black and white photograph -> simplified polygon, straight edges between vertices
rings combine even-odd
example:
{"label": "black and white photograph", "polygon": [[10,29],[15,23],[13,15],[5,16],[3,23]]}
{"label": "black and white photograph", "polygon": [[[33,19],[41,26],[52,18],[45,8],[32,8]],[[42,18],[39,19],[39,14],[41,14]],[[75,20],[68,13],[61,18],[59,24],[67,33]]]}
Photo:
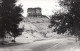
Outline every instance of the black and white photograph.
{"label": "black and white photograph", "polygon": [[80,0],[0,0],[0,51],[80,51]]}

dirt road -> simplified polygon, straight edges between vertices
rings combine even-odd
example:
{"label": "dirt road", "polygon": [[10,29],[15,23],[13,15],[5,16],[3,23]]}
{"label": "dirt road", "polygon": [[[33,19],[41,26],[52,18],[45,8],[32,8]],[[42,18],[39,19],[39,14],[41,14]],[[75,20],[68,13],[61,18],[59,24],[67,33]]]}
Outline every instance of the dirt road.
{"label": "dirt road", "polygon": [[[74,48],[76,45],[74,41],[74,39],[69,39],[69,40],[65,38],[66,39],[51,39],[40,41],[33,42],[28,44],[24,44],[15,46],[6,47],[0,48],[1,50],[0,51],[6,51],[6,50],[9,51],[71,51],[71,48]],[[3,49],[4,49],[5,50],[3,50]]]}

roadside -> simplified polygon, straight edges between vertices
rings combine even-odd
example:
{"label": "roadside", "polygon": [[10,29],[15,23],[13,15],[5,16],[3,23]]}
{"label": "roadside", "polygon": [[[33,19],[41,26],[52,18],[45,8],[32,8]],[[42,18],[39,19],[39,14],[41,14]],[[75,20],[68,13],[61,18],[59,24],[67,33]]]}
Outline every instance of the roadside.
{"label": "roadside", "polygon": [[9,46],[0,48],[1,49],[5,49],[2,51],[5,51],[7,48],[7,51],[14,51],[12,50],[17,51],[67,51],[65,50],[69,51],[75,49],[73,48],[80,49],[76,47],[78,47],[78,44],[75,43],[75,39],[61,38],[63,39],[49,39],[42,41],[37,41],[29,43],[26,43],[18,44],[15,46],[16,45],[12,46]]}
{"label": "roadside", "polygon": [[76,42],[75,39],[66,39],[65,41],[61,42],[60,42],[56,45],[44,51],[80,51],[80,47],[79,42]]}

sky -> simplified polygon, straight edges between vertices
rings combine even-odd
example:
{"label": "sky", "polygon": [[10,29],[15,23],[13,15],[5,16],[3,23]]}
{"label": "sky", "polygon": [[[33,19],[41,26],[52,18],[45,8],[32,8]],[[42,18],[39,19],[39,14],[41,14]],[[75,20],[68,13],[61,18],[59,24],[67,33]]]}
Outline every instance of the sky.
{"label": "sky", "polygon": [[22,7],[24,12],[23,11],[23,16],[25,16],[26,18],[27,14],[27,9],[29,8],[33,8],[38,7],[42,8],[42,14],[45,15],[50,15],[55,14],[53,13],[62,9],[59,4],[58,1],[60,0],[17,0],[19,1],[15,4],[19,5],[20,4],[24,6]]}

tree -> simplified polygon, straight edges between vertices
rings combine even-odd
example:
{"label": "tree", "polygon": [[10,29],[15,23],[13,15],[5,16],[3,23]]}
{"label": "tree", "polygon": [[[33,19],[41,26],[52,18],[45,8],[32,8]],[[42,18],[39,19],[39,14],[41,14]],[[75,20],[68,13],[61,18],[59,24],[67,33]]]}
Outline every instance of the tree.
{"label": "tree", "polygon": [[67,30],[69,30],[71,35],[79,36],[78,37],[79,41],[80,39],[80,0],[62,0],[64,1],[61,0],[60,3],[61,6],[63,7],[67,7],[68,12],[65,14],[61,13],[63,14],[57,17],[62,17],[61,22],[58,27],[59,27],[57,31],[59,34],[62,33],[64,34]]}
{"label": "tree", "polygon": [[[63,1],[62,6],[66,6],[70,9],[67,10],[70,12],[65,15],[63,16],[65,16],[63,20],[65,21],[62,21],[62,23],[58,30],[60,30],[57,32],[62,33],[63,33],[67,31],[68,30],[72,31],[71,32],[71,36],[72,35],[78,36],[79,41],[80,39],[80,0],[63,0],[64,2]],[[66,24],[67,24],[67,25],[66,26]]]}
{"label": "tree", "polygon": [[58,14],[54,13],[56,14],[52,15],[51,19],[50,17],[50,21],[51,25],[50,23],[49,28],[52,28],[53,26],[57,28],[54,29],[54,31],[57,31],[57,29],[59,25],[61,22],[62,18],[62,14]]}
{"label": "tree", "polygon": [[0,38],[4,38],[6,34],[7,33],[11,35],[12,37],[16,37],[21,34],[20,31],[21,29],[18,28],[18,25],[21,20],[22,22],[22,18],[20,17],[22,17],[21,13],[23,12],[22,7],[21,5],[17,6],[16,6],[15,2],[16,4],[17,0],[2,0],[2,3],[0,5]]}

